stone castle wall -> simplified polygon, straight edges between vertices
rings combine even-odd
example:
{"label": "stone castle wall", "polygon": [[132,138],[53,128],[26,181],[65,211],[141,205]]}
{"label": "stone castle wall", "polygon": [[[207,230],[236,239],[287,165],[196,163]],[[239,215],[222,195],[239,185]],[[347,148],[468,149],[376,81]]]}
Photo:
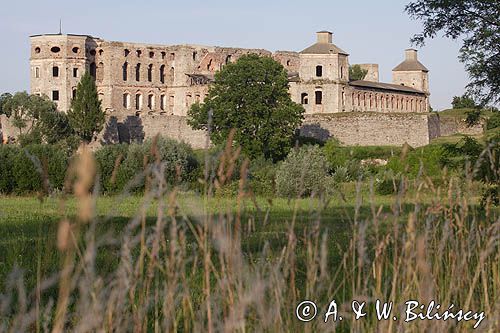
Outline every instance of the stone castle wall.
{"label": "stone castle wall", "polygon": [[417,147],[429,144],[430,140],[439,136],[439,126],[437,117],[433,115],[421,114],[397,114],[363,113],[358,113],[351,113],[331,115],[308,115],[305,120],[300,130],[303,136],[311,137],[324,141],[331,137],[336,137],[343,145],[358,145],[365,146],[388,145],[399,146],[407,142],[410,146]]}
{"label": "stone castle wall", "polygon": [[448,136],[456,134],[473,135],[481,135],[484,131],[484,120],[473,126],[468,126],[464,118],[443,116],[438,115],[440,124],[440,132],[441,136]]}

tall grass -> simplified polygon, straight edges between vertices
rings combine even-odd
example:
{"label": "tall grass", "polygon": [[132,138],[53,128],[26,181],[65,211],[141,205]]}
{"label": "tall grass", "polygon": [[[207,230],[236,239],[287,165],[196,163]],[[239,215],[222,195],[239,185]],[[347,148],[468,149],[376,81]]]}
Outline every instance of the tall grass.
{"label": "tall grass", "polygon": [[[177,185],[166,183],[164,165],[152,144],[150,163],[145,163],[144,172],[130,182],[145,178],[147,184],[140,209],[120,233],[96,233],[97,223],[107,223],[96,217],[95,202],[99,194],[94,158],[91,152],[83,147],[68,171],[66,186],[78,199],[78,217],[62,218],[58,227],[57,246],[62,255],[61,268],[57,275],[46,277],[39,276],[35,291],[26,291],[23,285],[22,271],[14,271],[9,278],[6,290],[0,297],[0,332],[7,332],[91,332],[326,332],[337,331],[372,332],[464,332],[472,330],[473,322],[415,320],[410,323],[403,322],[404,302],[415,299],[424,304],[435,300],[445,308],[452,304],[465,310],[485,311],[486,317],[479,328],[487,332],[500,332],[500,222],[497,211],[487,204],[484,208],[475,207],[472,176],[469,172],[462,178],[446,177],[437,187],[423,169],[416,180],[396,179],[399,189],[388,212],[376,204],[372,183],[369,203],[371,211],[369,218],[362,218],[361,184],[357,185],[355,211],[347,228],[353,234],[340,259],[332,257],[335,234],[325,231],[322,212],[331,203],[328,197],[319,196],[321,205],[311,209],[312,223],[299,233],[296,228],[298,204],[291,218],[282,222],[288,226],[283,246],[278,249],[265,239],[259,251],[246,251],[241,240],[251,237],[257,228],[265,228],[266,218],[256,222],[245,218],[243,202],[255,199],[245,189],[248,162],[241,164],[239,193],[227,207],[221,206],[214,212],[209,205],[218,189],[231,179],[240,151],[228,145],[215,166],[207,158],[204,179],[200,179],[205,189],[201,201],[179,203]],[[296,307],[304,299],[318,303],[318,317],[306,324],[296,318]],[[397,320],[377,320],[373,306],[377,299],[394,302]],[[116,265],[103,269],[97,265],[97,257],[104,251],[114,251],[118,259]],[[338,303],[343,320],[324,322],[324,315],[332,299]],[[365,301],[367,316],[355,321],[351,308],[351,300]],[[153,205],[157,206],[156,223],[146,223],[146,212]],[[411,211],[405,210],[402,203],[413,200]],[[435,198],[429,203],[421,199],[430,195]],[[64,211],[65,200],[63,196],[60,209]]]}

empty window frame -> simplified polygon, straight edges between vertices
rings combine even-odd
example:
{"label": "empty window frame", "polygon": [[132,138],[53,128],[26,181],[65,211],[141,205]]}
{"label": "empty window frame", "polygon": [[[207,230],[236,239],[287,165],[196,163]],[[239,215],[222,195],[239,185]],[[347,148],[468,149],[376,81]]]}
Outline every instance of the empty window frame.
{"label": "empty window frame", "polygon": [[123,95],[123,107],[127,109],[130,109],[130,94],[126,93],[124,94]]}
{"label": "empty window frame", "polygon": [[317,66],[316,67],[316,77],[322,77],[323,75],[323,66],[319,65]]}
{"label": "empty window frame", "polygon": [[315,91],[315,104],[317,105],[321,105],[322,103],[323,96],[322,91]]}
{"label": "empty window frame", "polygon": [[306,105],[308,104],[308,94],[306,93],[302,93],[301,96],[301,104]]}

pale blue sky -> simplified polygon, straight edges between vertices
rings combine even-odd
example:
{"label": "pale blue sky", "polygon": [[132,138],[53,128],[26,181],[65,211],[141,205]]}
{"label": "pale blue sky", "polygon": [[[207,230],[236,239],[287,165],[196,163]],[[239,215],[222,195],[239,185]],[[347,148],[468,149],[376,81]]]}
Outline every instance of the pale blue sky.
{"label": "pale blue sky", "polygon": [[[276,1],[265,0],[238,1],[219,0],[163,1],[105,0],[67,1],[24,1],[2,0],[0,15],[0,61],[0,92],[10,92],[29,89],[29,34],[58,33],[59,17],[63,22],[63,33],[88,34],[110,40],[165,44],[197,44],[257,48],[299,51],[315,42],[315,31],[328,29],[334,33],[334,43],[350,54],[350,63],[379,63],[381,81],[391,82],[391,69],[404,59],[403,51],[410,46],[409,40],[412,35],[420,31],[420,23],[410,20],[403,7],[411,0],[367,1],[280,0]],[[460,42],[437,37],[419,51],[419,59],[430,71],[431,104],[436,110],[449,107],[453,96],[463,94],[467,79],[463,65],[457,59]]]}

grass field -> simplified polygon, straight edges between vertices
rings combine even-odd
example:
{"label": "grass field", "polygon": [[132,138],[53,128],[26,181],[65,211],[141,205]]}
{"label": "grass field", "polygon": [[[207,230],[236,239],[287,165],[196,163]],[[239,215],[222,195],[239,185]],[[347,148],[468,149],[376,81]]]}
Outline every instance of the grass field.
{"label": "grass field", "polygon": [[[468,310],[485,311],[488,320],[481,327],[494,332],[500,330],[500,247],[499,208],[478,206],[483,186],[466,175],[445,175],[436,183],[426,175],[411,179],[403,176],[398,179],[399,191],[392,195],[376,195],[372,181],[342,183],[328,196],[298,199],[254,197],[241,189],[235,196],[228,197],[182,192],[166,184],[161,172],[152,172],[145,194],[108,196],[89,194],[93,179],[85,175],[93,159],[85,156],[76,178],[73,196],[55,195],[49,198],[0,196],[0,297],[0,323],[11,331],[183,331],[216,332],[220,331],[319,332],[340,331],[379,332],[468,332],[474,323],[420,321],[407,326],[400,320],[377,321],[373,313],[358,322],[348,310],[350,300],[361,299],[372,305],[375,299],[391,300],[398,306],[411,299],[427,302],[432,299]],[[324,307],[333,298],[339,302],[345,322],[325,324],[321,319],[307,323],[297,321],[295,307],[302,299],[313,300]],[[228,178],[220,171],[212,186],[216,188]],[[153,167],[163,170],[160,162]]]}

